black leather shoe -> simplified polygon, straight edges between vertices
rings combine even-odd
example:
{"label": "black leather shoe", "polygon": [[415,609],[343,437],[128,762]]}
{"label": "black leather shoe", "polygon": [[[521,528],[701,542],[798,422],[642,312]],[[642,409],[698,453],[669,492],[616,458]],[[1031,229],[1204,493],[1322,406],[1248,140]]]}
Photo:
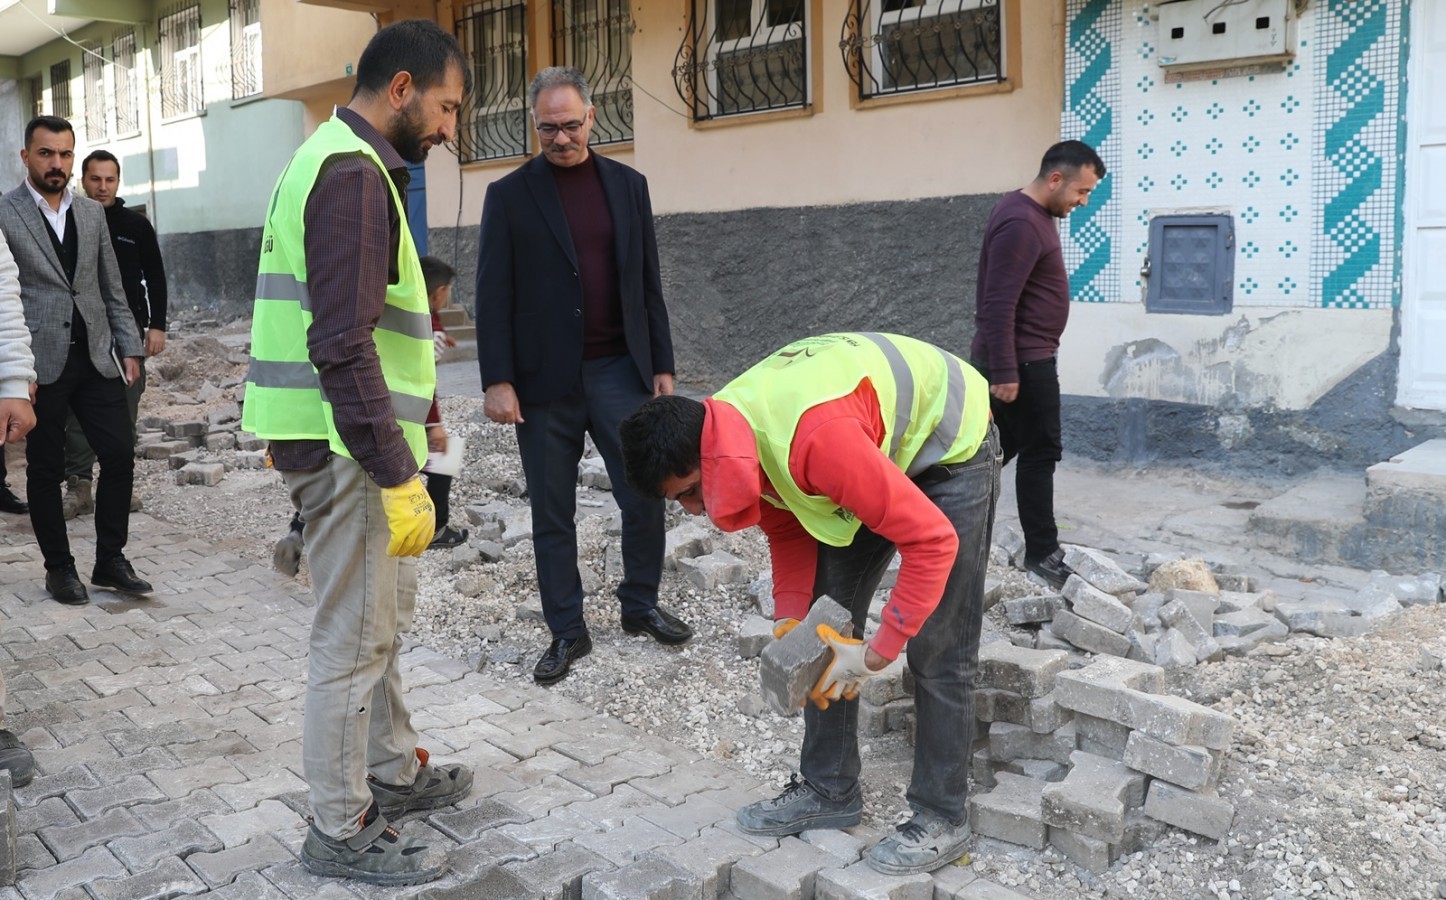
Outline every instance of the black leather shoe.
{"label": "black leather shoe", "polygon": [[534,679],[538,684],[549,685],[561,680],[569,673],[572,662],[589,654],[593,648],[589,635],[585,634],[579,638],[554,640],[534,667]]}
{"label": "black leather shoe", "polygon": [[18,498],[7,485],[0,485],[0,512],[16,514],[23,514],[28,512],[28,504]]}
{"label": "black leather shoe", "polygon": [[647,633],[661,643],[672,645],[686,643],[694,634],[690,626],[658,607],[641,617],[621,616],[621,627],[624,632],[631,635]]}
{"label": "black leather shoe", "polygon": [[88,603],[89,599],[86,589],[80,580],[73,564],[62,568],[47,571],[45,582],[47,589],[56,601],[69,605],[80,605]]}
{"label": "black leather shoe", "polygon": [[1073,570],[1064,563],[1064,548],[1059,548],[1047,558],[1033,562],[1026,562],[1026,570],[1038,576],[1057,591],[1063,588]]}
{"label": "black leather shoe", "polygon": [[126,593],[143,594],[150,593],[153,589],[151,584],[139,578],[130,563],[122,555],[112,559],[96,562],[90,581],[95,586],[106,587]]}

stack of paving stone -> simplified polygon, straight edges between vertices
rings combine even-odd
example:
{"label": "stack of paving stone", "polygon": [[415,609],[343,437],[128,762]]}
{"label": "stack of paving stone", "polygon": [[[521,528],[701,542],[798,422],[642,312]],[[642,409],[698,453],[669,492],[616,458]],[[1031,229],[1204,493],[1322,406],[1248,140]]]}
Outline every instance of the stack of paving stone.
{"label": "stack of paving stone", "polygon": [[1069,670],[1070,654],[1060,650],[1039,650],[997,641],[981,649],[975,711],[977,719],[970,820],[976,834],[1038,849],[1050,844],[1078,865],[1098,874],[1120,857],[1149,845],[1168,824],[1217,840],[1224,838],[1234,817],[1234,806],[1216,793],[1221,761],[1229,745],[1235,721],[1228,715],[1162,692],[1165,677],[1161,667],[1104,655],[1082,669]]}
{"label": "stack of paving stone", "polygon": [[[1278,605],[1273,593],[1249,591],[1255,584],[1248,578],[1236,578],[1226,583],[1246,590],[1222,590],[1215,577],[1199,562],[1200,578],[1186,582],[1206,590],[1169,587],[1171,579],[1154,580],[1154,588],[1122,569],[1117,563],[1098,551],[1074,546],[1067,548],[1066,563],[1074,571],[1060,594],[1042,594],[1003,600],[1004,619],[1012,625],[1038,629],[1031,638],[1035,648],[1072,650],[1122,657],[1175,669],[1222,658],[1225,654],[1242,655],[1262,642],[1283,640],[1289,629],[1270,611]],[[1024,632],[1017,639],[1031,639]]]}
{"label": "stack of paving stone", "polygon": [[204,419],[174,421],[154,416],[145,416],[139,420],[135,453],[138,458],[150,460],[166,459],[174,472],[176,484],[214,486],[223,479],[225,472],[235,468],[252,469],[265,468],[265,441],[240,431],[240,407],[233,402],[207,413]]}

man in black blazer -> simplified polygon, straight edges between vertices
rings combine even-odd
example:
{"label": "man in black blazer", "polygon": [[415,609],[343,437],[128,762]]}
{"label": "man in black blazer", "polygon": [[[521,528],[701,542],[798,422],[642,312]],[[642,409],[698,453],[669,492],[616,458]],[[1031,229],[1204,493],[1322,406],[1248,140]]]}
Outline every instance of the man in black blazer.
{"label": "man in black blazer", "polygon": [[46,587],[54,599],[65,604],[86,604],[89,595],[79,578],[63,518],[60,484],[63,478],[66,413],[73,411],[99,460],[101,477],[96,497],[96,549],[91,584],[128,593],[150,593],[152,585],[139,578],[122,552],[127,541],[134,457],[124,386],[138,378],[144,350],[125,296],[101,204],[71,194],[68,186],[73,166],[75,137],[71,124],[63,118],[42,115],[28,122],[22,159],[27,171],[26,181],[0,198],[0,224],[17,264],[22,302],[37,374],[36,425],[27,440],[27,493],[31,520],[46,567]]}
{"label": "man in black blazer", "polygon": [[595,115],[587,82],[575,68],[553,67],[539,72],[529,87],[529,103],[543,153],[488,187],[482,216],[476,289],[480,368],[487,416],[498,423],[515,424],[531,506],[535,555],[543,610],[554,640],[533,670],[536,682],[549,685],[566,676],[573,661],[591,652],[577,563],[574,486],[586,434],[590,434],[606,465],[623,519],[624,578],[618,589],[622,629],[629,634],[647,633],[664,644],[681,644],[693,636],[691,628],[656,604],[664,544],[662,500],[638,496],[625,482],[617,425],[653,395],[672,393],[674,364],[666,307],[663,300],[651,203],[645,178],[630,167],[590,152],[588,142]]}

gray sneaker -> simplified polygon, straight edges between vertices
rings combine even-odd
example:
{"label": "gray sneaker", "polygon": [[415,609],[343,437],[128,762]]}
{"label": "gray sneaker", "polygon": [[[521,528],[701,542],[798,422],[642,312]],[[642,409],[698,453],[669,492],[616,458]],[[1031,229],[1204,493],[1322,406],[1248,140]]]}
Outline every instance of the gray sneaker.
{"label": "gray sneaker", "polygon": [[460,764],[442,766],[429,764],[425,749],[416,748],[421,763],[414,781],[407,785],[394,785],[383,783],[369,776],[366,782],[383,815],[394,819],[413,811],[434,809],[438,807],[452,805],[465,798],[472,788],[474,777],[470,768]]}
{"label": "gray sneaker", "polygon": [[414,836],[405,836],[390,824],[373,803],[366,816],[362,831],[348,839],[339,840],[322,834],[312,823],[301,850],[301,862],[306,871],[319,876],[349,878],[367,883],[388,886],[414,885],[436,880],[447,872],[445,851],[421,845]]}
{"label": "gray sneaker", "polygon": [[917,813],[913,818],[903,824],[868,851],[866,861],[871,868],[884,874],[902,876],[931,872],[961,857],[972,835],[968,821],[956,826],[940,816],[929,813]]}
{"label": "gray sneaker", "polygon": [[862,797],[857,791],[848,799],[841,801],[830,800],[821,794],[801,776],[794,776],[785,790],[774,798],[753,803],[739,810],[735,817],[740,830],[751,835],[778,837],[797,834],[807,829],[840,829],[856,825],[861,821]]}

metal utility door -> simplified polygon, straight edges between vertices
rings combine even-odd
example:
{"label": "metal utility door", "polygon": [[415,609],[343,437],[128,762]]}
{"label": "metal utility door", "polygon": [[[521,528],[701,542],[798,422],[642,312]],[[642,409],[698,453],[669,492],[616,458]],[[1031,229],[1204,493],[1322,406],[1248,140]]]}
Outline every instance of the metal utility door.
{"label": "metal utility door", "polygon": [[1401,361],[1397,403],[1407,407],[1446,410],[1446,2],[1414,2],[1409,80],[1403,271]]}

